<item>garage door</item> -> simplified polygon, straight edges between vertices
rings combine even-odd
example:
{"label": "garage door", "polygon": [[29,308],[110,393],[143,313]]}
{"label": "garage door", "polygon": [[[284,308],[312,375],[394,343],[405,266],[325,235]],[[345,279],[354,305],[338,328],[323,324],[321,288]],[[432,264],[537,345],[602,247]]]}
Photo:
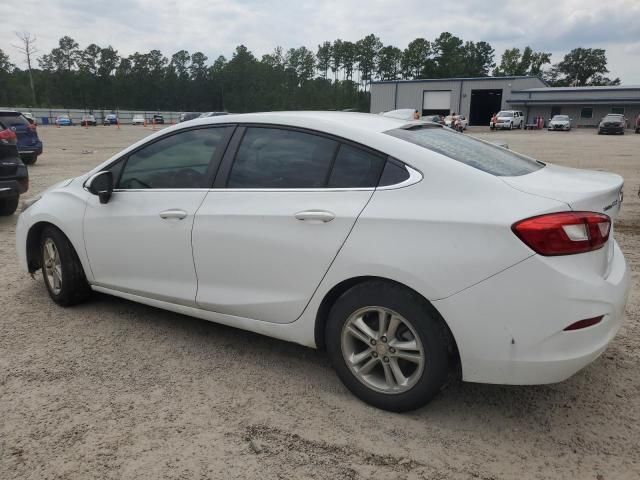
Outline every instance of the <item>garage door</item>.
{"label": "garage door", "polygon": [[449,114],[451,106],[451,93],[450,89],[445,91],[425,91],[423,94],[423,115],[430,114],[441,114],[445,115]]}

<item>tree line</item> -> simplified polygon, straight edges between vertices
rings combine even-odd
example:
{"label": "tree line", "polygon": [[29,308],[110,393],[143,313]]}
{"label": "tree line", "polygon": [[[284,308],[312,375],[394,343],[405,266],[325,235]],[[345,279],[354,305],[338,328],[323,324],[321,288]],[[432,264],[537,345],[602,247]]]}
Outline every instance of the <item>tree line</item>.
{"label": "tree line", "polygon": [[243,45],[237,46],[230,59],[220,56],[211,62],[204,53],[181,50],[168,57],[158,50],[122,56],[110,45],[105,47],[91,44],[82,49],[73,38],[64,35],[50,52],[37,57],[36,37],[27,32],[16,33],[18,51],[25,57],[19,63],[28,68],[19,68],[0,48],[0,104],[15,106],[189,111],[226,111],[238,112],[295,109],[353,109],[368,111],[369,101],[368,85],[374,80],[525,75],[539,76],[555,86],[616,85],[621,80],[608,78],[606,53],[603,49],[577,48],[566,54],[561,62],[551,65],[551,53],[534,51],[531,47],[506,49],[496,64],[494,48],[487,42],[466,41],[446,31],[434,39],[416,38],[404,50],[392,45],[384,45],[378,36],[371,34],[355,42],[339,40],[325,41],[312,51],[304,46],[285,50],[281,46],[258,58]]}

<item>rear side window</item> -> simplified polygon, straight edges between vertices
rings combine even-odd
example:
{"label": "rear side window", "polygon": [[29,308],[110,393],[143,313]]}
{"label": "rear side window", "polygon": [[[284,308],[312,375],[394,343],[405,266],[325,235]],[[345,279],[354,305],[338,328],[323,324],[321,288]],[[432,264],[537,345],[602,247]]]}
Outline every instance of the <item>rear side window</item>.
{"label": "rear side window", "polygon": [[[218,127],[184,131],[161,139],[131,154],[124,165],[119,183],[119,188],[126,189],[185,188],[203,188],[208,187],[208,169],[215,153],[225,145],[229,129],[225,127]],[[118,166],[115,167],[114,174],[118,173]]]}
{"label": "rear side window", "polygon": [[385,161],[385,157],[357,148],[342,144],[335,161],[334,166],[329,179],[328,187],[333,188],[360,188],[375,187],[378,183],[383,165]]}
{"label": "rear side window", "polygon": [[430,126],[417,126],[405,129],[393,129],[384,133],[420,146],[432,151],[436,152],[480,170],[498,176],[521,176],[539,170],[544,164],[506,149],[489,144],[460,133],[449,131],[442,128]]}
{"label": "rear side window", "polygon": [[11,113],[4,113],[0,112],[0,124],[5,128],[10,128],[17,125],[28,125],[28,121],[21,114]]}
{"label": "rear side window", "polygon": [[324,187],[338,145],[336,141],[316,135],[291,130],[272,128],[248,127],[245,133],[235,158],[227,183],[227,188],[320,188]]}

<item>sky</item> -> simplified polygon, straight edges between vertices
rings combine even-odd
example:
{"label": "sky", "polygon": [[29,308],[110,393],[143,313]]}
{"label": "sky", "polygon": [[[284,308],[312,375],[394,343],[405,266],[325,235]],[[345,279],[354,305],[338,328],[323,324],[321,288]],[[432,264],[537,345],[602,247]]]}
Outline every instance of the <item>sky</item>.
{"label": "sky", "polygon": [[378,35],[383,43],[404,49],[409,42],[418,37],[433,39],[446,30],[466,40],[488,42],[495,48],[497,63],[505,48],[530,46],[535,50],[551,52],[553,63],[560,61],[565,53],[578,46],[606,49],[611,77],[620,77],[624,84],[640,84],[640,0],[539,0],[528,2],[518,0],[502,3],[485,0],[405,0],[399,1],[307,0],[125,0],[21,0],[3,3],[0,30],[0,46],[18,66],[24,67],[19,53],[11,44],[18,43],[14,31],[28,31],[36,36],[39,55],[49,52],[63,35],[70,35],[84,48],[92,42],[102,46],[112,45],[122,56],[158,48],[166,57],[184,48],[190,52],[201,51],[207,55],[210,63],[220,55],[230,58],[237,44],[245,44],[258,58],[278,45],[286,49],[303,45],[314,51],[322,41],[338,39],[355,41],[370,33]]}

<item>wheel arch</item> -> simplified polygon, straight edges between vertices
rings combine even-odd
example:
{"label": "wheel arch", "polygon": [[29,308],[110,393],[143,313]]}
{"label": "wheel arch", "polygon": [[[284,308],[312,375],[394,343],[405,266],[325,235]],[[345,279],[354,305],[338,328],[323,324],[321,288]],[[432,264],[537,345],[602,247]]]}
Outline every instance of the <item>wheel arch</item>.
{"label": "wheel arch", "polygon": [[446,335],[448,344],[447,346],[454,365],[458,368],[460,364],[460,356],[455,338],[445,319],[429,300],[412,288],[400,282],[379,276],[359,276],[343,280],[331,288],[324,296],[317,310],[314,328],[314,338],[316,346],[319,350],[325,350],[326,345],[325,340],[325,328],[331,308],[338,298],[354,286],[365,282],[374,280],[381,281],[396,285],[411,291],[417,295],[434,316],[435,318],[439,320],[446,331]]}
{"label": "wheel arch", "polygon": [[33,224],[28,230],[26,242],[26,253],[28,270],[31,274],[41,268],[40,249],[40,239],[45,228],[50,227],[54,228],[62,233],[78,255],[77,249],[69,237],[58,225],[47,221],[40,221]]}

